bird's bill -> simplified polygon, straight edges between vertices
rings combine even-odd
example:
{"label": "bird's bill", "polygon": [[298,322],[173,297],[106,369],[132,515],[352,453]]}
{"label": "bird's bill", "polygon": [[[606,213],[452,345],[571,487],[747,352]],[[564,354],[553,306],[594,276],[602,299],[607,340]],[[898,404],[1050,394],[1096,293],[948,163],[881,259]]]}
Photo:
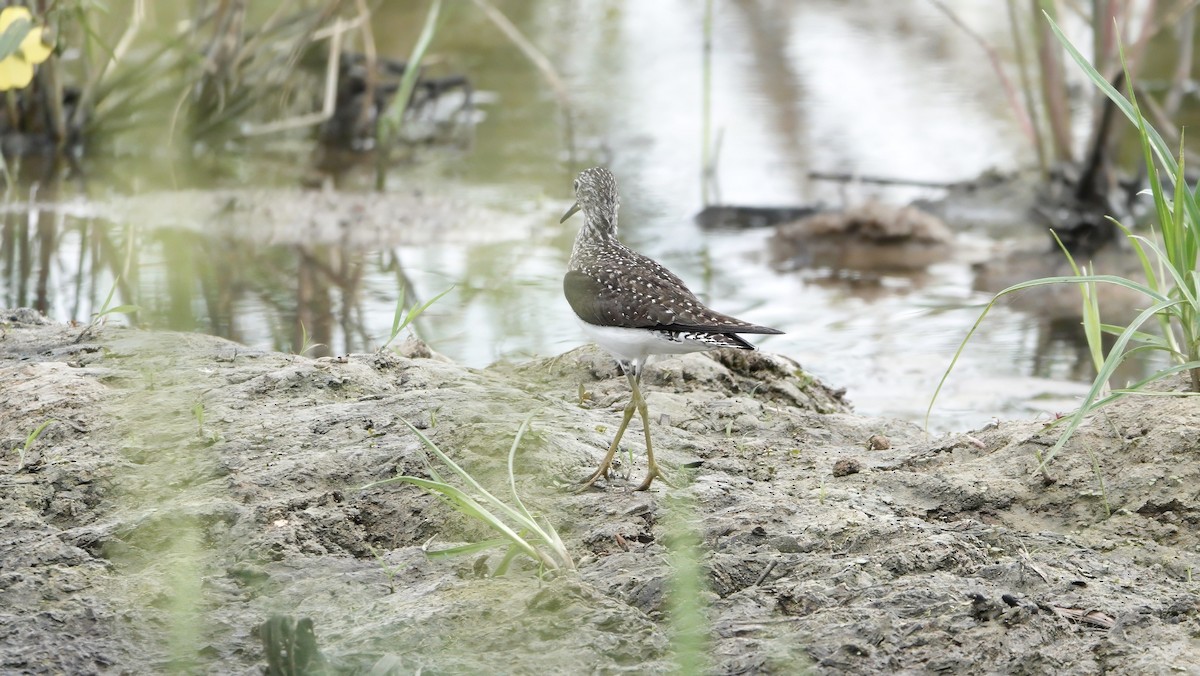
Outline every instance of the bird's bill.
{"label": "bird's bill", "polygon": [[578,202],[576,202],[563,215],[560,220],[560,224],[565,222],[567,219],[580,210],[580,206]]}

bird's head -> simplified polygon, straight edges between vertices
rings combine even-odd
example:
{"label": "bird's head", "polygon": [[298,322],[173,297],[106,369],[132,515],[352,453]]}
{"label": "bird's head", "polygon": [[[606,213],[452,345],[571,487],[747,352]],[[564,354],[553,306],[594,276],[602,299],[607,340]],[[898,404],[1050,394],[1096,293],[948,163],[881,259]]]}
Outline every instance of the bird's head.
{"label": "bird's head", "polygon": [[597,167],[585,170],[579,174],[574,183],[576,202],[560,219],[560,223],[564,222],[577,211],[584,211],[585,227],[596,230],[603,234],[616,235],[619,200],[615,178],[607,168]]}

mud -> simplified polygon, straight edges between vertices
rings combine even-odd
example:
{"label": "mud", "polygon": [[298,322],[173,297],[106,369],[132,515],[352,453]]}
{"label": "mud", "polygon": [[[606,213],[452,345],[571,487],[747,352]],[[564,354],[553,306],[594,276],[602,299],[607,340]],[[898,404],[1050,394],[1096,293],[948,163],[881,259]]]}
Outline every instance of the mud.
{"label": "mud", "polygon": [[[1036,459],[1056,438],[1041,422],[1004,422],[967,434],[930,438],[908,423],[854,416],[844,398],[786,358],[765,354],[698,354],[664,360],[648,369],[644,384],[657,452],[677,487],[632,493],[644,470],[636,421],[625,438],[636,465],[603,489],[573,494],[564,485],[591,472],[617,425],[629,387],[608,358],[587,347],[544,361],[474,370],[451,363],[414,340],[392,353],[318,359],[257,350],[209,336],[104,328],[76,343],[81,328],[49,323],[27,310],[0,313],[0,671],[7,673],[261,673],[267,664],[258,627],[275,614],[311,620],[319,656],[311,673],[666,672],[681,658],[680,626],[700,618],[708,669],[716,673],[888,673],[1155,674],[1200,672],[1200,404],[1189,398],[1132,398],[1089,420],[1043,474]],[[423,551],[491,536],[415,486],[358,487],[402,473],[429,475],[427,452],[403,422],[409,420],[498,494],[505,494],[505,457],[521,419],[535,415],[517,456],[516,484],[528,506],[556,523],[579,571],[541,580],[532,564],[520,561],[506,577],[487,577],[503,553],[431,560]],[[672,591],[688,581],[675,574],[687,530],[697,535],[704,589],[692,595],[703,617],[682,617]],[[21,457],[27,435],[45,420],[54,420]]]}

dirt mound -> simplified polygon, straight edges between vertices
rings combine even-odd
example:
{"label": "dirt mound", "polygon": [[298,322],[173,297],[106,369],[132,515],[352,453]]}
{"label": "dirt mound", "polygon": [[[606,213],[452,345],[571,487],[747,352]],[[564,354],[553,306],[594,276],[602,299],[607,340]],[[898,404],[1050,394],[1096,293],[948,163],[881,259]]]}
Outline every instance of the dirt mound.
{"label": "dirt mound", "polygon": [[[0,457],[0,672],[79,672],[181,669],[225,673],[261,673],[264,636],[301,655],[314,640],[325,672],[552,672],[583,663],[601,672],[670,670],[677,659],[684,612],[678,609],[679,567],[696,556],[707,588],[690,596],[702,609],[703,651],[715,673],[791,672],[808,663],[819,673],[1187,673],[1200,671],[1200,588],[1196,587],[1200,405],[1193,399],[1128,400],[1089,421],[1043,476],[1035,459],[1055,438],[1038,423],[1004,423],[967,435],[930,439],[908,423],[851,416],[841,395],[807,376],[794,362],[770,355],[734,353],[663,359],[644,378],[656,450],[677,487],[636,494],[619,477],[606,489],[576,494],[561,487],[588,475],[616,429],[629,389],[609,360],[590,348],[531,363],[472,370],[448,362],[416,343],[397,353],[318,359],[258,351],[213,337],[107,329],[76,344],[80,329],[46,323],[33,315],[4,312],[0,351],[0,449],[22,449],[31,430],[53,419],[27,451]],[[535,415],[517,458],[517,488],[532,508],[558,525],[580,571],[542,582],[527,563],[503,578],[486,578],[501,553],[432,560],[421,549],[491,538],[491,534],[413,486],[358,487],[402,473],[429,475],[428,455],[403,421],[410,421],[496,492],[505,495],[504,458],[521,419]],[[635,464],[642,464],[638,422],[626,437]],[[277,614],[312,620],[312,634],[293,622],[262,624]],[[678,545],[690,531],[702,545],[694,550]]]}

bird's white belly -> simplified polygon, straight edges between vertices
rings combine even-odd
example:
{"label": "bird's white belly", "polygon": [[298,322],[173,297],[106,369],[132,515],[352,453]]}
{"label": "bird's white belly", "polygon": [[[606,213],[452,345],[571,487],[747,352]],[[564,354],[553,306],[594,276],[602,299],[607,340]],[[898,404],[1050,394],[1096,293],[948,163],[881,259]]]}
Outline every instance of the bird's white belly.
{"label": "bird's white belly", "polygon": [[713,349],[715,346],[687,340],[673,340],[658,332],[642,329],[597,326],[577,318],[580,325],[589,339],[619,359],[633,362],[642,361],[651,355],[668,354],[679,354]]}

